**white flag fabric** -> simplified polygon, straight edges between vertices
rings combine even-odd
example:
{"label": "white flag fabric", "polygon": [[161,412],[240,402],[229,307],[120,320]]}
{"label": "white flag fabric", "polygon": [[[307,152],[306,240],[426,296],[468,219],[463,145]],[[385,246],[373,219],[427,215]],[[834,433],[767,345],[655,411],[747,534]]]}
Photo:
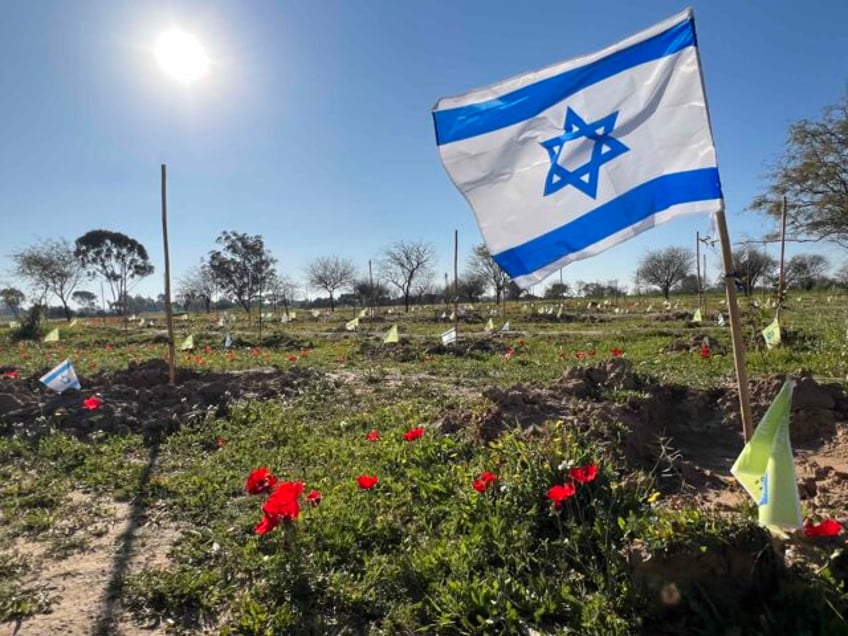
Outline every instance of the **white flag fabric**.
{"label": "white flag fabric", "polygon": [[71,388],[79,390],[81,386],[70,360],[66,359],[56,367],[44,375],[39,380],[49,388],[61,394],[65,390]]}
{"label": "white flag fabric", "polygon": [[654,226],[684,214],[713,213],[721,207],[722,194],[698,58],[693,13],[690,9],[608,48],[455,97],[438,100],[433,115],[440,156],[447,173],[472,206],[490,254],[518,285],[526,289],[572,261],[593,256]]}
{"label": "white flag fabric", "polygon": [[502,327],[500,331],[503,332],[509,332],[510,330],[510,324],[508,320]]}
{"label": "white flag fabric", "polygon": [[447,331],[441,334],[441,341],[443,345],[448,345],[456,342],[457,338],[457,333],[455,328],[452,328]]}

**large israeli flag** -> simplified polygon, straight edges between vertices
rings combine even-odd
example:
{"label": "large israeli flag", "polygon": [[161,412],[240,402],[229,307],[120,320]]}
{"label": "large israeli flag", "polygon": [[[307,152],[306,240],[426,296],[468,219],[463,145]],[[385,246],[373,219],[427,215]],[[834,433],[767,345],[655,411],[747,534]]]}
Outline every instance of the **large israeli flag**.
{"label": "large israeli flag", "polygon": [[81,385],[78,379],[70,360],[66,359],[53,369],[40,378],[39,380],[49,388],[59,393],[72,388],[77,390],[81,389]]}
{"label": "large israeli flag", "polygon": [[471,205],[491,255],[518,285],[527,288],[568,263],[595,255],[654,226],[684,214],[716,212],[721,206],[722,194],[699,64],[693,13],[690,9],[604,50],[437,102],[433,114],[440,156],[448,174]]}

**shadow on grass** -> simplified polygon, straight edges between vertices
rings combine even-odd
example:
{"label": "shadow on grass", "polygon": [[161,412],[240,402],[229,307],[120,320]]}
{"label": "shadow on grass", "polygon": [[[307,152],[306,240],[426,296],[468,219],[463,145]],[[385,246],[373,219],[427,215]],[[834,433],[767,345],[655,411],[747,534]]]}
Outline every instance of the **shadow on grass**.
{"label": "shadow on grass", "polygon": [[136,539],[136,534],[144,518],[147,505],[147,488],[158,460],[162,440],[158,437],[150,441],[148,459],[144,469],[138,480],[136,495],[131,506],[126,527],[119,540],[119,546],[113,561],[110,580],[106,589],[97,619],[92,631],[92,636],[109,636],[116,633],[115,628],[115,614],[123,594],[125,579]]}

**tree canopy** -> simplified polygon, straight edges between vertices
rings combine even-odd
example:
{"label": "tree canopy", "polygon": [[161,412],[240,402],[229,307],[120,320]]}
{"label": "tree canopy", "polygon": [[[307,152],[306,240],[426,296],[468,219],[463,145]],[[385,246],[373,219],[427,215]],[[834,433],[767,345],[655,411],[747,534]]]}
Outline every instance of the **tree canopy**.
{"label": "tree canopy", "polygon": [[433,277],[432,265],[435,258],[435,251],[432,245],[422,242],[412,242],[400,241],[385,249],[378,267],[380,277],[388,283],[398,288],[403,296],[405,309],[409,312],[409,300],[415,285],[423,282],[428,284]]}
{"label": "tree canopy", "polygon": [[637,282],[658,287],[666,299],[668,299],[670,290],[678,283],[691,273],[694,261],[694,255],[690,249],[678,247],[669,247],[667,248],[648,252],[640,261],[636,274]]}
{"label": "tree canopy", "polygon": [[128,292],[134,282],[153,273],[154,269],[145,247],[134,239],[122,233],[105,230],[93,230],[76,239],[74,254],[93,277],[99,276],[103,278],[109,287],[114,305],[120,308],[123,314],[127,314],[127,302]]}
{"label": "tree canopy", "polygon": [[817,240],[828,240],[848,247],[848,92],[840,102],[826,108],[821,118],[814,120],[800,120],[789,127],[786,151],[771,169],[768,176],[770,183],[766,192],[756,197],[751,206],[755,210],[780,218],[783,196],[787,198],[787,228],[789,235],[799,239],[806,237]]}
{"label": "tree canopy", "polygon": [[320,288],[327,292],[329,296],[331,311],[334,311],[335,293],[338,289],[352,288],[355,282],[357,272],[355,264],[349,259],[336,256],[320,257],[312,261],[307,268],[307,274],[310,285]]}
{"label": "tree canopy", "polygon": [[72,316],[69,304],[73,291],[83,277],[83,267],[81,262],[76,256],[70,244],[64,239],[57,240],[45,240],[12,255],[12,259],[15,264],[15,273],[23,279],[31,283],[38,293],[40,305],[45,303],[47,295],[53,293],[61,303],[65,313],[66,320],[70,321]]}
{"label": "tree canopy", "polygon": [[264,290],[268,290],[273,274],[276,261],[265,247],[263,237],[259,235],[250,235],[233,231],[223,231],[216,240],[222,249],[209,252],[209,267],[222,292],[234,299],[250,316],[251,302]]}

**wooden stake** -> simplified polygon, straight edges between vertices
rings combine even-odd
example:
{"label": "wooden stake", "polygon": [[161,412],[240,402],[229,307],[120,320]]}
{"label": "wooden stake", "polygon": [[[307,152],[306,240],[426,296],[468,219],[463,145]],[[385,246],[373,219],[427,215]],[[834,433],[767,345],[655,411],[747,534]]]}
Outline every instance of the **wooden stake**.
{"label": "wooden stake", "polygon": [[168,333],[169,359],[169,382],[172,386],[176,384],[175,348],[173,318],[171,301],[170,278],[170,269],[168,235],[167,216],[166,189],[166,165],[162,163],[161,171],[162,226],[164,249],[164,290],[166,321]]}
{"label": "wooden stake", "polygon": [[724,202],[716,213],[716,224],[719,231],[725,275],[727,306],[729,315],[734,357],[734,363],[736,374],[744,438],[746,442],[752,437],[754,429],[750,403],[744,344],[741,327],[740,316],[737,299],[731,247],[724,212]]}
{"label": "wooden stake", "polygon": [[453,304],[454,310],[454,329],[458,338],[458,322],[459,318],[458,309],[458,230],[455,230],[454,251],[454,300]]}
{"label": "wooden stake", "polygon": [[703,309],[703,295],[701,274],[700,255],[700,236],[698,231],[696,231],[696,267],[697,275],[698,297],[698,308],[699,310]]}
{"label": "wooden stake", "polygon": [[781,223],[780,248],[779,275],[778,288],[778,294],[776,316],[776,320],[779,322],[784,299],[784,286],[785,282],[784,273],[785,241],[785,236],[787,209],[787,200],[784,195],[782,202]]}

